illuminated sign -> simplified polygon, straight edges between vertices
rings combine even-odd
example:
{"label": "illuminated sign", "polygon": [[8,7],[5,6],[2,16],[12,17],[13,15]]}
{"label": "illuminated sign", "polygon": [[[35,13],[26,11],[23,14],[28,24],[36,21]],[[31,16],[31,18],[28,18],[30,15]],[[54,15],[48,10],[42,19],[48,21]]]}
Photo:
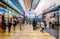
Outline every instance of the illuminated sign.
{"label": "illuminated sign", "polygon": [[52,8],[57,4],[53,4],[46,9],[46,10],[50,10],[48,9]]}
{"label": "illuminated sign", "polygon": [[41,9],[41,13],[42,11],[43,13],[52,8],[56,5],[54,4],[52,4],[52,5],[45,9],[46,8]]}

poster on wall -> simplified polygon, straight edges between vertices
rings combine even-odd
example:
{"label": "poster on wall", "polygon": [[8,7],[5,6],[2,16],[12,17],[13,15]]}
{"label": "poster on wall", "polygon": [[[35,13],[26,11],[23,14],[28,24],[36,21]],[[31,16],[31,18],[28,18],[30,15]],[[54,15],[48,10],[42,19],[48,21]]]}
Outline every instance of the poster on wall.
{"label": "poster on wall", "polygon": [[3,12],[0,12],[0,29],[2,26],[2,16]]}
{"label": "poster on wall", "polygon": [[0,14],[0,29],[2,26],[2,16]]}

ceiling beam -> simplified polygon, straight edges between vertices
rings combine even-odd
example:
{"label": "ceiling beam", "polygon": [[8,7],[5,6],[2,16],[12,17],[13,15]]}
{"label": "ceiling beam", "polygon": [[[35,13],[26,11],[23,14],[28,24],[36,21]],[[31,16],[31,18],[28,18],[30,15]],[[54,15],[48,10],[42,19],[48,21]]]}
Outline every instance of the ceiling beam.
{"label": "ceiling beam", "polygon": [[29,11],[31,7],[31,0],[24,0],[24,1],[27,11]]}
{"label": "ceiling beam", "polygon": [[35,10],[38,5],[40,1],[41,0],[39,0],[35,7],[34,8]]}

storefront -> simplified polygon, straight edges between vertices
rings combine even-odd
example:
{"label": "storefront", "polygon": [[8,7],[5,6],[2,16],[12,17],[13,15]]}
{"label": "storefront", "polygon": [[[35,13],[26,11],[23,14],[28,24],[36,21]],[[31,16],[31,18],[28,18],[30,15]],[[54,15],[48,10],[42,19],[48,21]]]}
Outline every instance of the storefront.
{"label": "storefront", "polygon": [[60,39],[60,9],[58,13],[59,15],[59,33],[58,36],[59,34],[59,39]]}
{"label": "storefront", "polygon": [[[60,5],[59,5],[55,7],[43,14],[44,15],[42,16],[46,18],[43,18],[45,20],[49,28],[55,31],[57,36],[57,39],[58,39],[59,35],[59,33],[60,29],[59,31],[60,26],[59,28],[60,22]],[[53,29],[52,27],[49,23],[49,22],[53,22],[54,23],[53,21],[55,21],[55,24]]]}
{"label": "storefront", "polygon": [[[54,12],[51,12],[47,14],[44,15],[45,19],[44,17],[45,22],[46,20],[47,26],[48,27],[52,29],[52,25],[50,25],[50,21],[52,24],[53,20],[55,22],[57,22],[57,16],[56,15],[57,11],[52,11]],[[54,26],[54,28],[55,28],[55,27]]]}
{"label": "storefront", "polygon": [[59,26],[60,24],[60,9],[59,11]]}

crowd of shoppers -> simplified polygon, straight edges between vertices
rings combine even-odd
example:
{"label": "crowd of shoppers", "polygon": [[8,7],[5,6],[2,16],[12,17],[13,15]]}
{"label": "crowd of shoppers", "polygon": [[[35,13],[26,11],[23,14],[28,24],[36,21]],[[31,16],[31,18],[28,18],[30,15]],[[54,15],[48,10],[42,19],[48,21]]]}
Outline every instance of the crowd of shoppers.
{"label": "crowd of shoppers", "polygon": [[19,19],[17,18],[15,18],[11,19],[13,18],[8,18],[8,19],[7,21],[3,15],[2,16],[2,31],[3,33],[6,32],[6,26],[8,29],[9,34],[10,33],[13,26],[13,30],[15,30],[17,24],[19,24],[20,28],[21,31],[22,29],[22,27],[24,23],[24,20],[22,19],[17,20]]}
{"label": "crowd of shoppers", "polygon": [[[20,28],[21,31],[22,29],[22,27],[24,23],[24,20],[23,19],[17,20],[15,19],[11,20],[13,19],[9,19],[7,20],[9,21],[5,20],[4,16],[2,16],[2,28],[3,32],[6,32],[6,27],[8,27],[8,32],[12,31],[11,30],[12,24],[14,28],[12,29],[15,30],[17,23],[19,24]],[[40,32],[44,32],[44,31],[47,27],[46,21],[41,21],[43,22],[40,22],[41,27],[39,28],[41,28],[40,31]],[[34,18],[32,22],[33,30],[35,30],[38,23],[36,19]],[[52,21],[54,22],[49,22],[49,26],[52,26],[52,30],[56,24],[56,22]],[[28,25],[28,22],[27,23]]]}
{"label": "crowd of shoppers", "polygon": [[16,20],[14,21],[15,23],[13,23],[11,19],[9,20],[8,18],[8,21],[4,19],[2,21],[2,28],[3,32],[6,32],[6,27],[8,27],[8,32],[12,31],[11,30],[12,25],[14,26],[14,30],[16,25]]}

